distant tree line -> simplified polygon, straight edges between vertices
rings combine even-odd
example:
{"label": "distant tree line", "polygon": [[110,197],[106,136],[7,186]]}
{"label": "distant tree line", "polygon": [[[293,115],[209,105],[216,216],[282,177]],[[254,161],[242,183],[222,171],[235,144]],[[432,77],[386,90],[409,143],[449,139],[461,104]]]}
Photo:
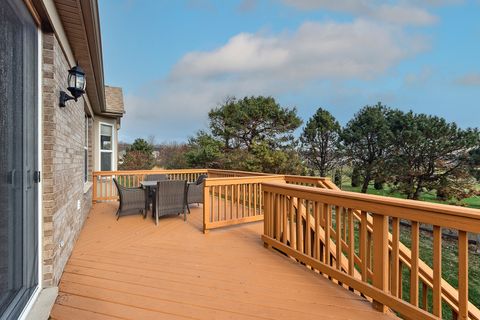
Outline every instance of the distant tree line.
{"label": "distant tree line", "polygon": [[[200,131],[185,144],[170,143],[152,146],[158,155],[156,163],[147,160],[149,166],[157,165],[166,169],[181,168],[216,168],[294,174],[307,174],[325,176],[333,174],[336,183],[341,183],[343,167],[349,169],[352,185],[365,193],[373,182],[375,189],[382,189],[386,184],[391,188],[404,194],[410,199],[418,199],[422,192],[435,190],[438,198],[444,200],[452,198],[461,199],[471,196],[475,191],[475,185],[480,178],[480,136],[477,129],[462,129],[440,117],[403,111],[379,104],[363,107],[343,128],[327,109],[319,108],[304,126],[299,138],[295,138],[294,133],[303,124],[295,108],[282,107],[271,97],[229,98],[222,104],[209,112],[209,129]],[[125,156],[124,163],[132,163],[139,148],[144,150],[143,142],[129,148]]]}
{"label": "distant tree line", "polygon": [[405,194],[408,199],[418,199],[423,191],[436,190],[437,197],[443,200],[451,198],[461,199],[471,196],[475,191],[476,178],[478,178],[479,152],[480,135],[477,129],[462,129],[440,117],[392,109],[378,103],[377,105],[364,107],[342,128],[329,112],[320,108],[308,122],[301,136],[301,149],[309,167],[320,173],[346,165],[352,167],[352,187],[361,186],[361,192],[365,193],[372,181],[376,189],[382,189],[385,183],[392,185],[393,189]]}

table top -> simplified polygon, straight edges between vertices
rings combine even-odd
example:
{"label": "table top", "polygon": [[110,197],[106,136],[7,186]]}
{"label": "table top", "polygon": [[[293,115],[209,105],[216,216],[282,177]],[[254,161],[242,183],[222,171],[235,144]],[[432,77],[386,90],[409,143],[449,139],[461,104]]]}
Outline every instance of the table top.
{"label": "table top", "polygon": [[141,184],[140,185],[143,187],[153,187],[157,185],[157,181],[143,181],[139,183]]}
{"label": "table top", "polygon": [[[144,181],[140,182],[140,184],[142,187],[156,187],[157,185],[157,181]],[[188,182],[187,184],[189,185],[194,184],[196,183],[194,182]]]}

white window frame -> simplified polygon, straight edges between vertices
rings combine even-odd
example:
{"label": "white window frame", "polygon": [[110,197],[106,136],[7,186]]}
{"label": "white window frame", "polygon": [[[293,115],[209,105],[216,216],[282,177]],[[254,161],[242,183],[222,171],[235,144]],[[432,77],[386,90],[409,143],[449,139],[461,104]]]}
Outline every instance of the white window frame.
{"label": "white window frame", "polygon": [[[114,158],[115,152],[114,154],[115,142],[114,131],[115,127],[113,124],[104,122],[99,122],[98,133],[99,133],[98,137],[99,145],[99,152],[98,167],[100,171],[102,171],[101,164],[101,156],[102,152],[108,152],[112,153],[111,160],[111,171],[113,171],[114,167]],[[111,143],[112,147],[111,150],[106,150],[102,149],[101,138],[101,129],[102,125],[110,126],[112,129]]]}

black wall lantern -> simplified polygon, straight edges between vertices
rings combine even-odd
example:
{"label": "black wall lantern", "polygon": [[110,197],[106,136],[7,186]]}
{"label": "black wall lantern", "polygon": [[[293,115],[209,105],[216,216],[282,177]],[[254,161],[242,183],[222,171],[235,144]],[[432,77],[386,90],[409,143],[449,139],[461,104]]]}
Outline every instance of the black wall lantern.
{"label": "black wall lantern", "polygon": [[60,107],[65,107],[65,102],[69,100],[73,100],[77,101],[77,99],[85,93],[86,80],[85,79],[85,73],[82,68],[77,65],[68,71],[69,72],[68,79],[68,88],[67,88],[70,92],[72,96],[69,96],[66,92],[62,91],[60,93],[60,101],[59,103]]}

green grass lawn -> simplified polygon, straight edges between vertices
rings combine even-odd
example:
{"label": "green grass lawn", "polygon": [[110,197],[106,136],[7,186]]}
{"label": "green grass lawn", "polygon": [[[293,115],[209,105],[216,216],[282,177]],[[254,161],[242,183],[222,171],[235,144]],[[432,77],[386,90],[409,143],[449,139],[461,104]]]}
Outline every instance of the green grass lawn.
{"label": "green grass lawn", "polygon": [[[420,200],[429,202],[446,204],[459,205],[477,209],[480,209],[480,196],[474,196],[463,200],[459,202],[453,200],[451,201],[441,201],[436,199],[436,195],[434,191],[430,192],[425,192],[421,194]],[[387,186],[382,190],[376,190],[371,184],[367,191],[368,194],[372,194],[391,197],[400,198],[406,198],[406,196],[399,192],[394,192]],[[341,190],[347,191],[360,192],[361,187],[351,187],[350,183],[342,183]]]}

